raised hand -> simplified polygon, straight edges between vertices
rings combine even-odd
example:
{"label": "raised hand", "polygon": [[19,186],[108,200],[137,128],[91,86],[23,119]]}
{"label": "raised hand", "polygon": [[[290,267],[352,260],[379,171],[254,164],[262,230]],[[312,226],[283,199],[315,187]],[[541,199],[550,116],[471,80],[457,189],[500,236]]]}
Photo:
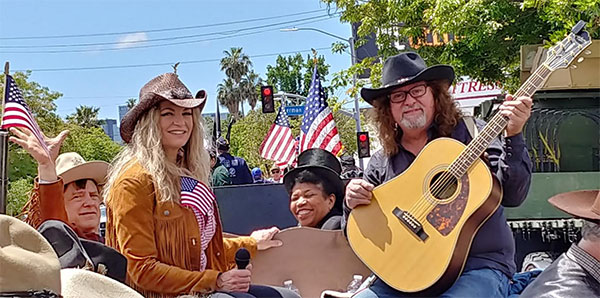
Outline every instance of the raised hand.
{"label": "raised hand", "polygon": [[49,155],[32,132],[27,129],[19,129],[14,127],[9,129],[13,136],[9,137],[9,140],[19,145],[33,157],[38,162],[38,174],[41,179],[49,181],[53,181],[57,179],[55,169],[55,162],[63,142],[67,136],[69,132],[68,130],[63,130],[60,134],[53,138],[49,138],[42,134],[51,155]]}
{"label": "raised hand", "polygon": [[283,244],[281,240],[272,240],[273,236],[277,234],[280,230],[276,227],[272,227],[268,229],[258,230],[251,233],[250,237],[254,238],[257,242],[257,250],[264,250],[273,247],[278,247]]}

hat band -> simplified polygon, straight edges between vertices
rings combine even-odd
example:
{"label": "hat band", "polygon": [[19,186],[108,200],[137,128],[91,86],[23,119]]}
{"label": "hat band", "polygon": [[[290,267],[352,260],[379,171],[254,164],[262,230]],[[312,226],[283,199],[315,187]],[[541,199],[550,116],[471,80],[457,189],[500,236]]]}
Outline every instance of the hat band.
{"label": "hat band", "polygon": [[0,292],[0,297],[27,297],[48,298],[56,298],[60,297],[60,296],[53,292],[48,290],[44,290],[40,291],[28,290],[30,291],[12,292]]}
{"label": "hat band", "polygon": [[411,79],[412,78],[402,78],[400,79],[395,82],[390,83],[385,85],[384,88],[391,87],[389,86],[400,84],[407,81]]}

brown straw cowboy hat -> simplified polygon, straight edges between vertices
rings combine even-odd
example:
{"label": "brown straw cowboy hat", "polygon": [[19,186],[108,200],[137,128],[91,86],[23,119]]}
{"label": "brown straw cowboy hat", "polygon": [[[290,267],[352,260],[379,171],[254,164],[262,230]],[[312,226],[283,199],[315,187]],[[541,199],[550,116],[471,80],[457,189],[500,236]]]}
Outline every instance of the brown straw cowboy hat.
{"label": "brown straw cowboy hat", "polygon": [[90,179],[95,181],[97,185],[101,185],[105,184],[109,165],[107,162],[101,161],[94,161],[86,162],[78,153],[72,152],[60,154],[56,160],[56,171],[58,176],[62,177],[64,185],[82,179]]}
{"label": "brown straw cowboy hat", "polygon": [[595,222],[600,222],[600,190],[581,190],[579,191],[575,191],[558,194],[552,197],[548,200],[550,204],[563,211],[576,217]]}
{"label": "brown straw cowboy hat", "polygon": [[194,108],[198,107],[202,110],[206,102],[207,95],[205,90],[199,90],[194,97],[189,90],[179,79],[176,73],[165,73],[154,78],[147,83],[141,88],[139,96],[139,101],[123,118],[121,122],[120,133],[124,142],[129,143],[131,139],[138,120],[143,115],[151,108],[163,100],[168,100],[178,106],[186,108]]}
{"label": "brown straw cowboy hat", "polygon": [[61,294],[60,263],[52,247],[44,237],[29,225],[15,218],[0,214],[0,294],[11,297],[37,297],[34,293],[40,294],[45,291],[48,295],[43,297],[57,297]]}
{"label": "brown straw cowboy hat", "polygon": [[382,97],[390,93],[393,89],[413,83],[421,81],[446,80],[450,86],[455,78],[454,69],[448,65],[436,65],[428,67],[423,60],[417,53],[411,52],[406,52],[390,57],[385,60],[382,72],[382,88],[361,88],[361,95],[369,104],[373,104],[373,101]]}

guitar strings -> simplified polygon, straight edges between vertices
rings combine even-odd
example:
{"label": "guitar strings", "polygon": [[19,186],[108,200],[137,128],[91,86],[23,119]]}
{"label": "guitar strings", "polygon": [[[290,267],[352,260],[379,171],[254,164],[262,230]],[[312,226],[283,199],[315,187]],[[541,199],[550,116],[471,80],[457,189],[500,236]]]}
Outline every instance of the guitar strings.
{"label": "guitar strings", "polygon": [[[473,153],[475,149],[469,146],[467,146],[451,164],[448,171],[443,172],[441,175],[432,186],[430,192],[426,192],[417,203],[410,209],[409,213],[414,214],[414,216],[420,220],[429,212],[430,207],[435,207],[436,203],[435,202],[436,198],[433,194],[439,193],[439,191],[446,192],[454,179],[460,179],[463,175],[455,175],[451,172],[454,164],[456,168],[456,162],[464,157],[465,155]],[[481,138],[474,138],[475,142],[473,144],[481,143],[481,140],[484,140],[483,137],[492,137],[490,130],[492,129],[484,129],[482,133],[480,134]],[[490,128],[494,125],[498,125],[502,117],[494,117],[490,123]],[[469,169],[463,169],[461,165],[458,170],[467,172],[465,171]],[[434,198],[433,204],[430,204],[429,198]]]}
{"label": "guitar strings", "polygon": [[[465,155],[473,153],[477,151],[473,147],[467,146],[451,164],[448,168],[450,171],[443,172],[440,178],[431,186],[431,191],[427,192],[410,208],[409,213],[417,215],[415,217],[420,221],[424,220],[426,215],[437,205],[436,201],[437,199],[433,194],[447,191],[449,186],[451,186],[454,179],[460,180],[462,176],[466,174],[470,166],[465,169],[461,166],[457,166],[462,173],[462,175],[454,175],[452,172],[452,168],[461,157],[464,158]],[[537,73],[542,71],[545,64],[542,64],[529,78],[515,94],[514,97],[517,98],[527,93],[525,88],[533,87],[532,95],[537,88],[545,79]],[[492,124],[497,125],[501,125],[504,129],[508,121],[504,116],[497,117],[495,115],[489,123],[492,128]],[[493,135],[489,135],[494,130],[484,128],[480,138],[475,138],[475,143],[483,141],[490,142],[482,137],[493,138]],[[500,121],[505,123],[496,123]],[[549,70],[547,66],[545,70]],[[429,200],[433,197],[433,201]],[[457,185],[460,183],[457,180]]]}

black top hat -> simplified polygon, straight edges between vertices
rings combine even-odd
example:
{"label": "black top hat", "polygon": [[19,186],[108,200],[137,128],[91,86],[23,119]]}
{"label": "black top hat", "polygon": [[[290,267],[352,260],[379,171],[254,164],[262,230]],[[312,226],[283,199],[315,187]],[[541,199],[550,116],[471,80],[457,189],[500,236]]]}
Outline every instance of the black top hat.
{"label": "black top hat", "polygon": [[99,242],[79,238],[76,234],[66,223],[56,220],[47,220],[39,226],[38,231],[46,238],[53,248],[57,255],[62,269],[67,268],[81,268],[87,265],[93,266],[93,270],[119,281],[125,283],[127,268],[127,261],[125,257],[115,250]]}
{"label": "black top hat", "polygon": [[335,190],[336,200],[334,207],[341,210],[342,202],[344,195],[345,186],[340,177],[341,171],[341,166],[339,161],[331,152],[317,148],[313,148],[302,152],[298,157],[298,166],[287,173],[283,178],[283,182],[287,190],[291,190],[295,182],[297,175],[303,170],[308,170],[323,178],[324,182],[333,184]]}
{"label": "black top hat", "polygon": [[417,53],[411,52],[405,52],[388,58],[384,63],[382,74],[382,88],[361,88],[361,95],[368,103],[373,104],[373,101],[389,93],[393,89],[416,82],[422,81],[441,80],[447,80],[449,85],[453,82],[455,75],[453,68],[448,65],[438,65],[427,67],[423,59]]}
{"label": "black top hat", "polygon": [[221,136],[216,140],[217,149],[222,150],[224,151],[229,150],[230,146],[228,140]]}

